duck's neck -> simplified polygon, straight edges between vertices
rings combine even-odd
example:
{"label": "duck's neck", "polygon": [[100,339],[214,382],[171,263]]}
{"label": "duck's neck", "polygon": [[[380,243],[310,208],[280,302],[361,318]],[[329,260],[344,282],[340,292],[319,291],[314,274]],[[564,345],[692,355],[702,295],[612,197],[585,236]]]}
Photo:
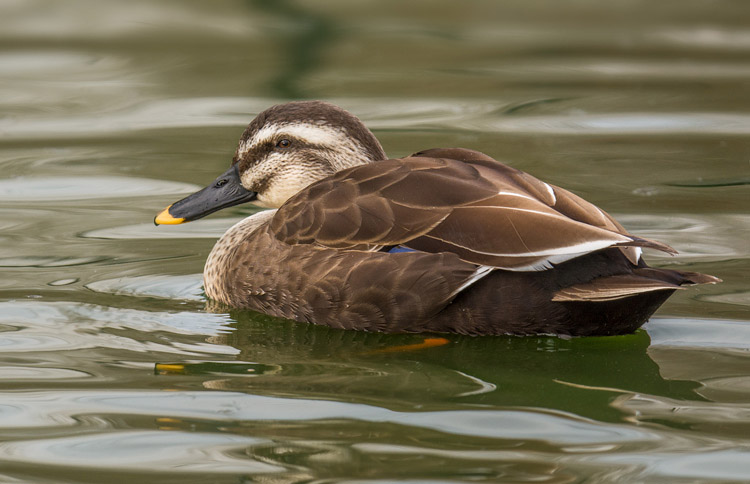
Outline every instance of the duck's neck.
{"label": "duck's neck", "polygon": [[216,243],[208,256],[204,269],[204,288],[206,295],[212,299],[221,301],[225,290],[222,286],[221,274],[226,274],[228,266],[231,262],[231,252],[240,245],[241,241],[267,222],[272,218],[277,210],[266,210],[252,215],[240,221],[227,230]]}

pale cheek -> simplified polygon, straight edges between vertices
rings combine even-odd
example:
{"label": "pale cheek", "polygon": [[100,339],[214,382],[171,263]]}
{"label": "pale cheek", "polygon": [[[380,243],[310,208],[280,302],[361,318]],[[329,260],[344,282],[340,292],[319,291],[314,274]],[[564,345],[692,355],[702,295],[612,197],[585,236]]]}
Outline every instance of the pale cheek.
{"label": "pale cheek", "polygon": [[[295,158],[288,155],[284,157],[272,154],[249,170],[241,176],[243,186],[249,190],[258,192],[256,202],[259,206],[269,208],[278,208],[290,198],[300,191],[316,181],[334,173],[330,166],[315,158],[314,154],[297,153]],[[263,191],[257,191],[260,183],[263,187]]]}
{"label": "pale cheek", "polygon": [[240,175],[242,187],[252,191],[258,191],[258,183],[272,175],[273,171],[269,165],[269,163],[260,163]]}

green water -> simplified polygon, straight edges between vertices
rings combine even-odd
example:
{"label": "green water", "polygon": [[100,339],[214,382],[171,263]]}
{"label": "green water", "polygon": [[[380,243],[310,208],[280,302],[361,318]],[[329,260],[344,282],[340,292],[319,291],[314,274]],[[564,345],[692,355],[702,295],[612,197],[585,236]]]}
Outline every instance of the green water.
{"label": "green water", "polygon": [[[646,2],[342,1],[1,1],[0,5],[0,483],[219,482],[545,482],[722,483],[750,481],[750,5],[733,1]],[[422,336],[362,334],[296,324],[248,313],[207,312],[199,284],[203,263],[217,236],[254,209],[240,206],[184,226],[153,227],[151,218],[168,204],[212,180],[228,166],[243,127],[264,107],[292,98],[320,98],[338,103],[363,118],[393,157],[440,145],[475,148],[581,195],[615,215],[633,233],[668,243],[681,252],[677,257],[647,252],[651,265],[706,272],[726,282],[682,291],[669,300],[644,329],[630,336],[580,339],[450,336],[444,346],[396,353],[388,348],[421,343]]]}

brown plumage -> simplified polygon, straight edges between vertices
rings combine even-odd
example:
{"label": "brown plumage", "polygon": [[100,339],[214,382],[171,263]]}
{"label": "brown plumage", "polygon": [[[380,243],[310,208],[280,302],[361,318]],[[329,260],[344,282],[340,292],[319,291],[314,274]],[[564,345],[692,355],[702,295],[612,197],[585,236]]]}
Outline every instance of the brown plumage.
{"label": "brown plumage", "polygon": [[473,334],[521,334],[546,333],[581,335],[628,333],[638,328],[681,285],[719,282],[713,276],[647,267],[639,254],[643,247],[675,254],[670,246],[631,235],[607,213],[572,193],[539,180],[476,151],[458,148],[426,150],[402,159],[386,159],[376,139],[352,114],[322,102],[300,102],[277,106],[259,115],[244,133],[232,167],[215,184],[169,207],[157,217],[156,223],[177,223],[198,218],[219,208],[255,198],[280,209],[251,216],[228,231],[216,245],[207,262],[204,277],[207,296],[232,306],[253,309],[277,316],[341,328],[375,331],[434,331]]}

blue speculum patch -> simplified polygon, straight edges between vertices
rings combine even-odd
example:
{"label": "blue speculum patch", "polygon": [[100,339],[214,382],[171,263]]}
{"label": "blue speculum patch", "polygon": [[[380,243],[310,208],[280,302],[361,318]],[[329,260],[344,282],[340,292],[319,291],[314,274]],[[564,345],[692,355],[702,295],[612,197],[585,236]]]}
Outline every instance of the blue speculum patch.
{"label": "blue speculum patch", "polygon": [[406,247],[402,246],[398,245],[400,246],[394,246],[387,250],[388,253],[394,253],[409,252],[413,252],[416,250]]}

